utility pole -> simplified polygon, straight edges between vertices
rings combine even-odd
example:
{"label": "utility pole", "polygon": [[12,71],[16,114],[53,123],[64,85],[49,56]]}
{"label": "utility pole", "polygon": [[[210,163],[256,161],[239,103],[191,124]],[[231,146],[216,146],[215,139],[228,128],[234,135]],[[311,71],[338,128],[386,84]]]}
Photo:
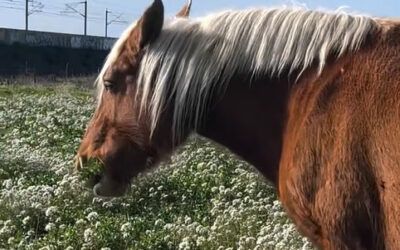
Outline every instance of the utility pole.
{"label": "utility pole", "polygon": [[109,9],[106,9],[105,16],[105,36],[107,39],[108,33],[108,14],[111,12],[107,10]]}
{"label": "utility pole", "polygon": [[[25,0],[25,30],[28,31],[29,29],[29,16],[35,13],[41,12],[44,6],[41,2],[34,0]],[[29,2],[31,5],[31,9],[29,9]]]}
{"label": "utility pole", "polygon": [[25,30],[28,31],[28,19],[29,15],[28,2],[30,0],[25,0]]}
{"label": "utility pole", "polygon": [[[108,26],[113,23],[122,23],[126,24],[127,22],[123,20],[121,20],[123,13],[119,13],[115,14],[115,12],[110,11],[107,9],[106,8],[105,15],[105,37],[108,37]],[[114,19],[113,19],[109,21],[109,14],[112,13],[111,17],[112,16],[114,15]]]}
{"label": "utility pole", "polygon": [[[66,8],[67,9],[62,12],[63,13],[67,14],[74,13],[78,14],[84,18],[84,34],[86,37],[87,33],[87,16],[88,18],[87,11],[87,0],[86,0],[82,2],[79,2],[71,4],[65,4]],[[83,13],[72,6],[73,5],[78,5],[80,4],[84,4],[84,13]]]}
{"label": "utility pole", "polygon": [[87,0],[85,0],[84,3],[85,12],[84,13],[84,34],[86,37],[87,33]]}

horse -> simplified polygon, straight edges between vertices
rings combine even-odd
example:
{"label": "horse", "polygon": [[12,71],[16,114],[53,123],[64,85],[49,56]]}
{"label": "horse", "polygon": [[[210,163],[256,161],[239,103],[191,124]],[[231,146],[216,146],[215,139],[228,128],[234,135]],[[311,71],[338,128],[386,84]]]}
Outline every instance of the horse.
{"label": "horse", "polygon": [[103,164],[102,176],[93,188],[94,195],[107,196],[122,196],[134,177],[168,156],[192,134],[196,133],[224,146],[259,170],[276,188],[283,206],[302,234],[310,239],[315,246],[322,249],[400,249],[400,20],[349,14],[340,10],[335,12],[315,11],[294,6],[265,9],[229,10],[197,18],[189,18],[191,1],[175,17],[164,20],[164,7],[161,0],[154,0],[141,17],[126,30],[113,47],[96,81],[98,92],[98,104],[86,131],[76,157],[76,168],[83,168],[89,158],[99,158]]}

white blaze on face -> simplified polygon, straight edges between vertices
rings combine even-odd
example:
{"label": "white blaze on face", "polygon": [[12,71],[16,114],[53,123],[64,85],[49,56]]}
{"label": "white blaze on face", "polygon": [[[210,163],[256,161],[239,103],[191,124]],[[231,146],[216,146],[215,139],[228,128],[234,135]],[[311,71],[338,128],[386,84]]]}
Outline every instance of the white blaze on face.
{"label": "white blaze on face", "polygon": [[97,87],[97,96],[98,104],[100,104],[101,98],[104,88],[104,83],[103,78],[108,68],[116,62],[122,50],[132,31],[136,26],[137,25],[137,21],[135,21],[125,30],[124,31],[120,37],[115,43],[108,56],[95,82],[95,86]]}

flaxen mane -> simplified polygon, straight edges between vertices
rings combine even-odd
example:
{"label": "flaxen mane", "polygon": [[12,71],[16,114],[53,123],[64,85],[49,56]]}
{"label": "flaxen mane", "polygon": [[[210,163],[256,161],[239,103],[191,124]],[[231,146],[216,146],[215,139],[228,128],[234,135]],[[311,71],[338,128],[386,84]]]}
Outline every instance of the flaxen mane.
{"label": "flaxen mane", "polygon": [[[242,73],[248,75],[277,77],[283,72],[290,73],[297,72],[298,76],[313,63],[317,63],[321,72],[329,56],[339,57],[345,53],[357,50],[369,34],[377,28],[378,24],[374,19],[364,16],[356,16],[341,12],[327,13],[296,8],[278,8],[274,9],[255,9],[240,11],[227,11],[196,19],[189,19],[177,18],[165,22],[162,32],[157,41],[148,47],[142,61],[138,81],[138,86],[142,95],[142,107],[151,109],[152,125],[153,130],[166,104],[172,102],[174,108],[173,127],[174,133],[177,137],[185,126],[192,126],[196,128],[200,123],[209,101],[209,97],[218,92],[223,92],[234,75]],[[129,38],[126,31],[113,49],[99,77],[101,83],[102,75],[107,67],[115,61],[123,41]]]}

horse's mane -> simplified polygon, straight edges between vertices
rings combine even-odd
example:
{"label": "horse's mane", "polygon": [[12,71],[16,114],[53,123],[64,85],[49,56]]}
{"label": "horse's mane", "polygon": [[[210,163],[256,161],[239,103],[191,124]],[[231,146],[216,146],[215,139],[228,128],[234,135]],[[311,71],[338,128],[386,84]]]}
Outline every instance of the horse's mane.
{"label": "horse's mane", "polygon": [[[141,107],[150,109],[152,120],[152,129],[154,129],[162,112],[167,104],[173,104],[173,131],[177,137],[186,126],[192,126],[196,128],[200,125],[209,104],[210,97],[225,90],[229,82],[235,74],[245,74],[253,77],[262,76],[279,77],[281,73],[290,74],[295,72],[297,78],[314,63],[317,63],[319,72],[323,69],[329,56],[339,57],[345,53],[357,50],[368,35],[377,28],[378,24],[373,18],[364,16],[356,16],[341,12],[328,13],[293,7],[284,7],[272,9],[254,9],[239,11],[226,11],[196,19],[189,19],[177,18],[165,22],[162,32],[158,39],[147,48],[141,63],[138,80],[138,85],[142,99]],[[113,51],[118,51],[118,42]],[[121,39],[128,39],[125,35]]]}

